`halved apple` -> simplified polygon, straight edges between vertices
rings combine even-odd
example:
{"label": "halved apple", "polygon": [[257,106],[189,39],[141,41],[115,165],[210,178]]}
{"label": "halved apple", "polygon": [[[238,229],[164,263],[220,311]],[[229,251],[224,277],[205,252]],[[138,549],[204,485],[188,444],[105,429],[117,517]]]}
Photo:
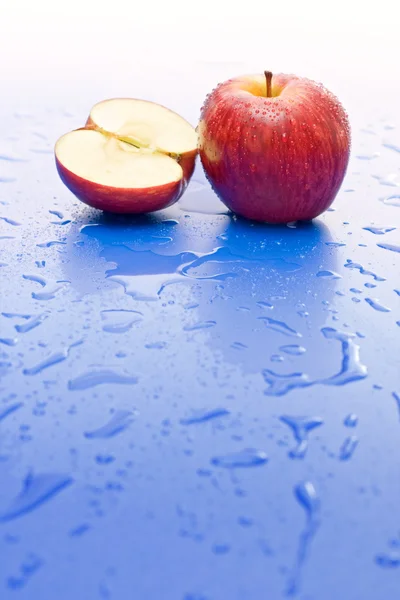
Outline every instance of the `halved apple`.
{"label": "halved apple", "polygon": [[160,105],[147,101],[131,99],[113,99],[101,102],[93,107],[84,128],[66,134],[57,141],[55,148],[56,166],[62,181],[80,200],[96,208],[117,213],[144,213],[162,209],[176,202],[184,191],[193,173],[197,151],[197,135],[193,127],[179,115]]}

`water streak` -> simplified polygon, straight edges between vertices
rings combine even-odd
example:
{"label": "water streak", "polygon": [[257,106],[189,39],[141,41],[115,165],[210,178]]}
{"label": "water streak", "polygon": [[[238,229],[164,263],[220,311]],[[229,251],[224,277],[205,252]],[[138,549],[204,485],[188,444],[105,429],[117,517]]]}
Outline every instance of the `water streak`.
{"label": "water streak", "polygon": [[8,416],[16,411],[21,408],[24,404],[23,402],[18,402],[6,407],[6,408],[0,411],[0,422],[6,418]]}
{"label": "water streak", "polygon": [[400,153],[400,146],[398,146],[392,143],[383,143],[382,146],[393,151],[397,153]]}
{"label": "water streak", "polygon": [[66,243],[67,242],[63,241],[54,240],[46,242],[36,244],[37,247],[42,248],[47,248],[51,247],[55,245],[66,245]]}
{"label": "water streak", "polygon": [[23,225],[21,223],[16,221],[13,219],[6,217],[4,217],[0,216],[0,220],[2,220],[8,224],[14,226],[19,226]]}
{"label": "water streak", "polygon": [[377,246],[383,249],[385,249],[393,252],[400,253],[400,246],[391,244],[383,244],[385,243],[379,244],[378,242]]}
{"label": "water streak", "polygon": [[400,207],[400,195],[391,195],[380,200],[384,203],[384,204],[389,206]]}
{"label": "water streak", "polygon": [[399,421],[400,419],[400,394],[398,394],[395,392],[393,392],[392,395],[396,403],[398,411],[399,417]]}
{"label": "water streak", "polygon": [[393,227],[375,227],[371,226],[369,227],[364,227],[363,229],[372,233],[376,235],[383,235],[390,232],[395,230],[397,228]]}
{"label": "water streak", "polygon": [[293,345],[285,345],[280,347],[280,350],[289,355],[291,355],[295,356],[304,354],[307,350],[305,348],[301,346],[296,344],[291,344]]}
{"label": "water streak", "polygon": [[64,217],[63,213],[57,210],[49,210],[49,213],[59,218],[60,220],[64,218]]}
{"label": "water streak", "polygon": [[211,463],[216,466],[228,469],[245,468],[265,465],[268,461],[268,458],[265,452],[251,448],[248,448],[241,451],[219,456],[213,457]]}
{"label": "water streak", "polygon": [[203,329],[210,328],[216,325],[216,322],[211,320],[209,321],[198,322],[191,325],[187,325],[183,327],[183,330],[188,332],[195,331]]}
{"label": "water streak", "polygon": [[318,277],[320,277],[332,279],[341,279],[342,276],[337,273],[333,271],[327,270],[321,270],[323,271],[319,271],[316,275]]}
{"label": "water streak", "polygon": [[18,341],[18,338],[0,338],[0,343],[1,343],[7,346],[12,347],[16,345]]}
{"label": "water streak", "polygon": [[21,492],[11,503],[8,508],[0,513],[0,522],[7,522],[28,513],[42,505],[45,502],[49,500],[72,483],[73,481],[72,477],[59,474],[42,474],[36,475],[29,473],[24,480]]}
{"label": "water streak", "polygon": [[325,327],[320,330],[326,339],[335,339],[341,343],[342,353],[342,360],[341,369],[336,373],[326,378],[312,380],[305,373],[297,372],[286,374],[279,374],[269,369],[263,369],[262,374],[268,387],[263,393],[268,396],[283,396],[293,389],[298,388],[306,388],[317,384],[328,385],[336,385],[340,386],[352,382],[363,379],[367,376],[367,368],[360,362],[359,351],[359,347],[354,340],[354,335],[347,333],[338,331],[333,328]]}
{"label": "water streak", "polygon": [[210,421],[220,417],[229,415],[230,411],[224,408],[217,408],[211,409],[198,411],[189,417],[180,419],[180,423],[183,425],[189,425],[202,423]]}
{"label": "water streak", "polygon": [[85,390],[103,384],[136,384],[139,378],[132,376],[122,375],[107,369],[102,369],[98,370],[89,371],[73,379],[69,380],[68,385],[68,389],[73,391],[80,390]]}
{"label": "water streak", "polygon": [[130,411],[126,410],[117,410],[112,416],[108,422],[102,426],[94,430],[83,433],[87,439],[105,439],[113,437],[125,430],[132,423],[134,414]]}
{"label": "water streak", "polygon": [[354,262],[349,259],[347,259],[347,263],[343,266],[346,268],[357,270],[363,275],[370,276],[376,281],[385,281],[386,279],[377,275],[371,271],[367,270],[360,264]]}
{"label": "water streak", "polygon": [[358,439],[355,435],[347,437],[340,448],[339,457],[339,459],[343,461],[349,460],[352,457],[355,450],[358,444]]}
{"label": "water streak", "polygon": [[116,334],[124,333],[130,330],[134,324],[140,322],[142,319],[143,314],[139,311],[132,310],[116,309],[109,309],[101,311],[101,316],[104,321],[110,318],[117,318],[124,317],[129,314],[138,316],[135,318],[131,318],[122,322],[107,322],[103,327],[103,331]]}
{"label": "water streak", "polygon": [[375,310],[379,312],[389,313],[392,310],[379,303],[379,301],[375,299],[369,298],[365,298],[365,302],[369,305]]}
{"label": "water streak", "polygon": [[288,584],[286,592],[287,596],[293,596],[297,594],[300,588],[302,569],[308,557],[313,539],[320,525],[320,502],[313,484],[307,480],[296,485],[294,489],[294,494],[298,502],[304,509],[306,513],[306,523],[304,528],[300,535],[296,559]]}
{"label": "water streak", "polygon": [[295,330],[282,321],[276,320],[269,317],[262,316],[257,319],[264,321],[267,328],[268,328],[279,333],[281,333],[287,336],[298,337],[302,337],[300,333]]}
{"label": "water streak", "polygon": [[70,346],[65,349],[59,352],[53,354],[39,363],[33,367],[24,369],[23,372],[24,375],[32,376],[40,373],[46,369],[62,362],[67,359],[72,348],[82,344],[84,340],[80,340],[70,345]]}
{"label": "water streak", "polygon": [[21,318],[28,318],[29,320],[22,324],[18,324],[14,326],[17,332],[22,333],[26,333],[30,331],[41,324],[45,320],[49,317],[48,313],[43,313],[39,315],[30,318],[30,315],[25,316],[17,315]]}

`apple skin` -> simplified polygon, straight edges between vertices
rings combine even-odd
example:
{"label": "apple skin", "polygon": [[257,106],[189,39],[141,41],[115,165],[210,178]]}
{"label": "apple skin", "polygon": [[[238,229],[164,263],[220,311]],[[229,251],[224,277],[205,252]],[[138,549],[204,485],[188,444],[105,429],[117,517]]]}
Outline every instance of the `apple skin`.
{"label": "apple skin", "polygon": [[160,210],[168,207],[176,202],[183,193],[186,187],[186,183],[183,178],[176,182],[144,189],[122,188],[101,185],[87,180],[73,173],[62,165],[56,156],[55,158],[57,170],[61,179],[68,189],[81,201],[97,209],[113,213],[140,214]]}
{"label": "apple skin", "polygon": [[271,78],[272,97],[266,97],[266,80],[264,75],[250,75],[231,79],[219,85],[207,98],[202,108],[198,130],[200,158],[207,177],[217,195],[234,212],[249,219],[270,223],[286,223],[299,220],[310,220],[318,216],[331,205],[340,187],[347,169],[350,151],[350,129],[347,115],[337,98],[321,85],[310,80],[292,75],[278,74]]}

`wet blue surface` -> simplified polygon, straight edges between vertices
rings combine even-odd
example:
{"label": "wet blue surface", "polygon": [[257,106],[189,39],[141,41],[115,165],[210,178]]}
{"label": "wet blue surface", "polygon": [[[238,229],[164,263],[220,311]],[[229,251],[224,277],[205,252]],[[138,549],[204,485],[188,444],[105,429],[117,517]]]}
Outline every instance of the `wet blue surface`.
{"label": "wet blue surface", "polygon": [[[348,93],[354,143],[348,174],[332,210],[312,223],[270,228],[234,218],[215,197],[198,166],[189,189],[179,204],[158,214],[135,219],[108,216],[81,206],[58,180],[51,151],[57,136],[84,123],[90,105],[101,98],[99,89],[73,100],[54,98],[50,107],[37,101],[23,110],[4,107],[0,122],[3,134],[0,155],[0,556],[0,598],[79,600],[110,598],[120,600],[275,600],[292,596],[305,600],[392,600],[400,595],[399,453],[400,413],[399,341],[400,337],[400,128],[385,111],[380,115]],[[195,122],[200,103],[186,101],[186,116]]]}

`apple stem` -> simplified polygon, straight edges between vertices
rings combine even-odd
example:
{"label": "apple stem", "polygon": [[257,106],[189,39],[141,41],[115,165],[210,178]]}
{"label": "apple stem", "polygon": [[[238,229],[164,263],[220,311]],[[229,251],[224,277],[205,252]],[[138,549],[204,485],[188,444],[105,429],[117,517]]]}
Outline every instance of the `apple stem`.
{"label": "apple stem", "polygon": [[272,96],[271,91],[271,83],[272,77],[273,75],[271,71],[264,71],[264,73],[266,80],[266,97],[270,98]]}

